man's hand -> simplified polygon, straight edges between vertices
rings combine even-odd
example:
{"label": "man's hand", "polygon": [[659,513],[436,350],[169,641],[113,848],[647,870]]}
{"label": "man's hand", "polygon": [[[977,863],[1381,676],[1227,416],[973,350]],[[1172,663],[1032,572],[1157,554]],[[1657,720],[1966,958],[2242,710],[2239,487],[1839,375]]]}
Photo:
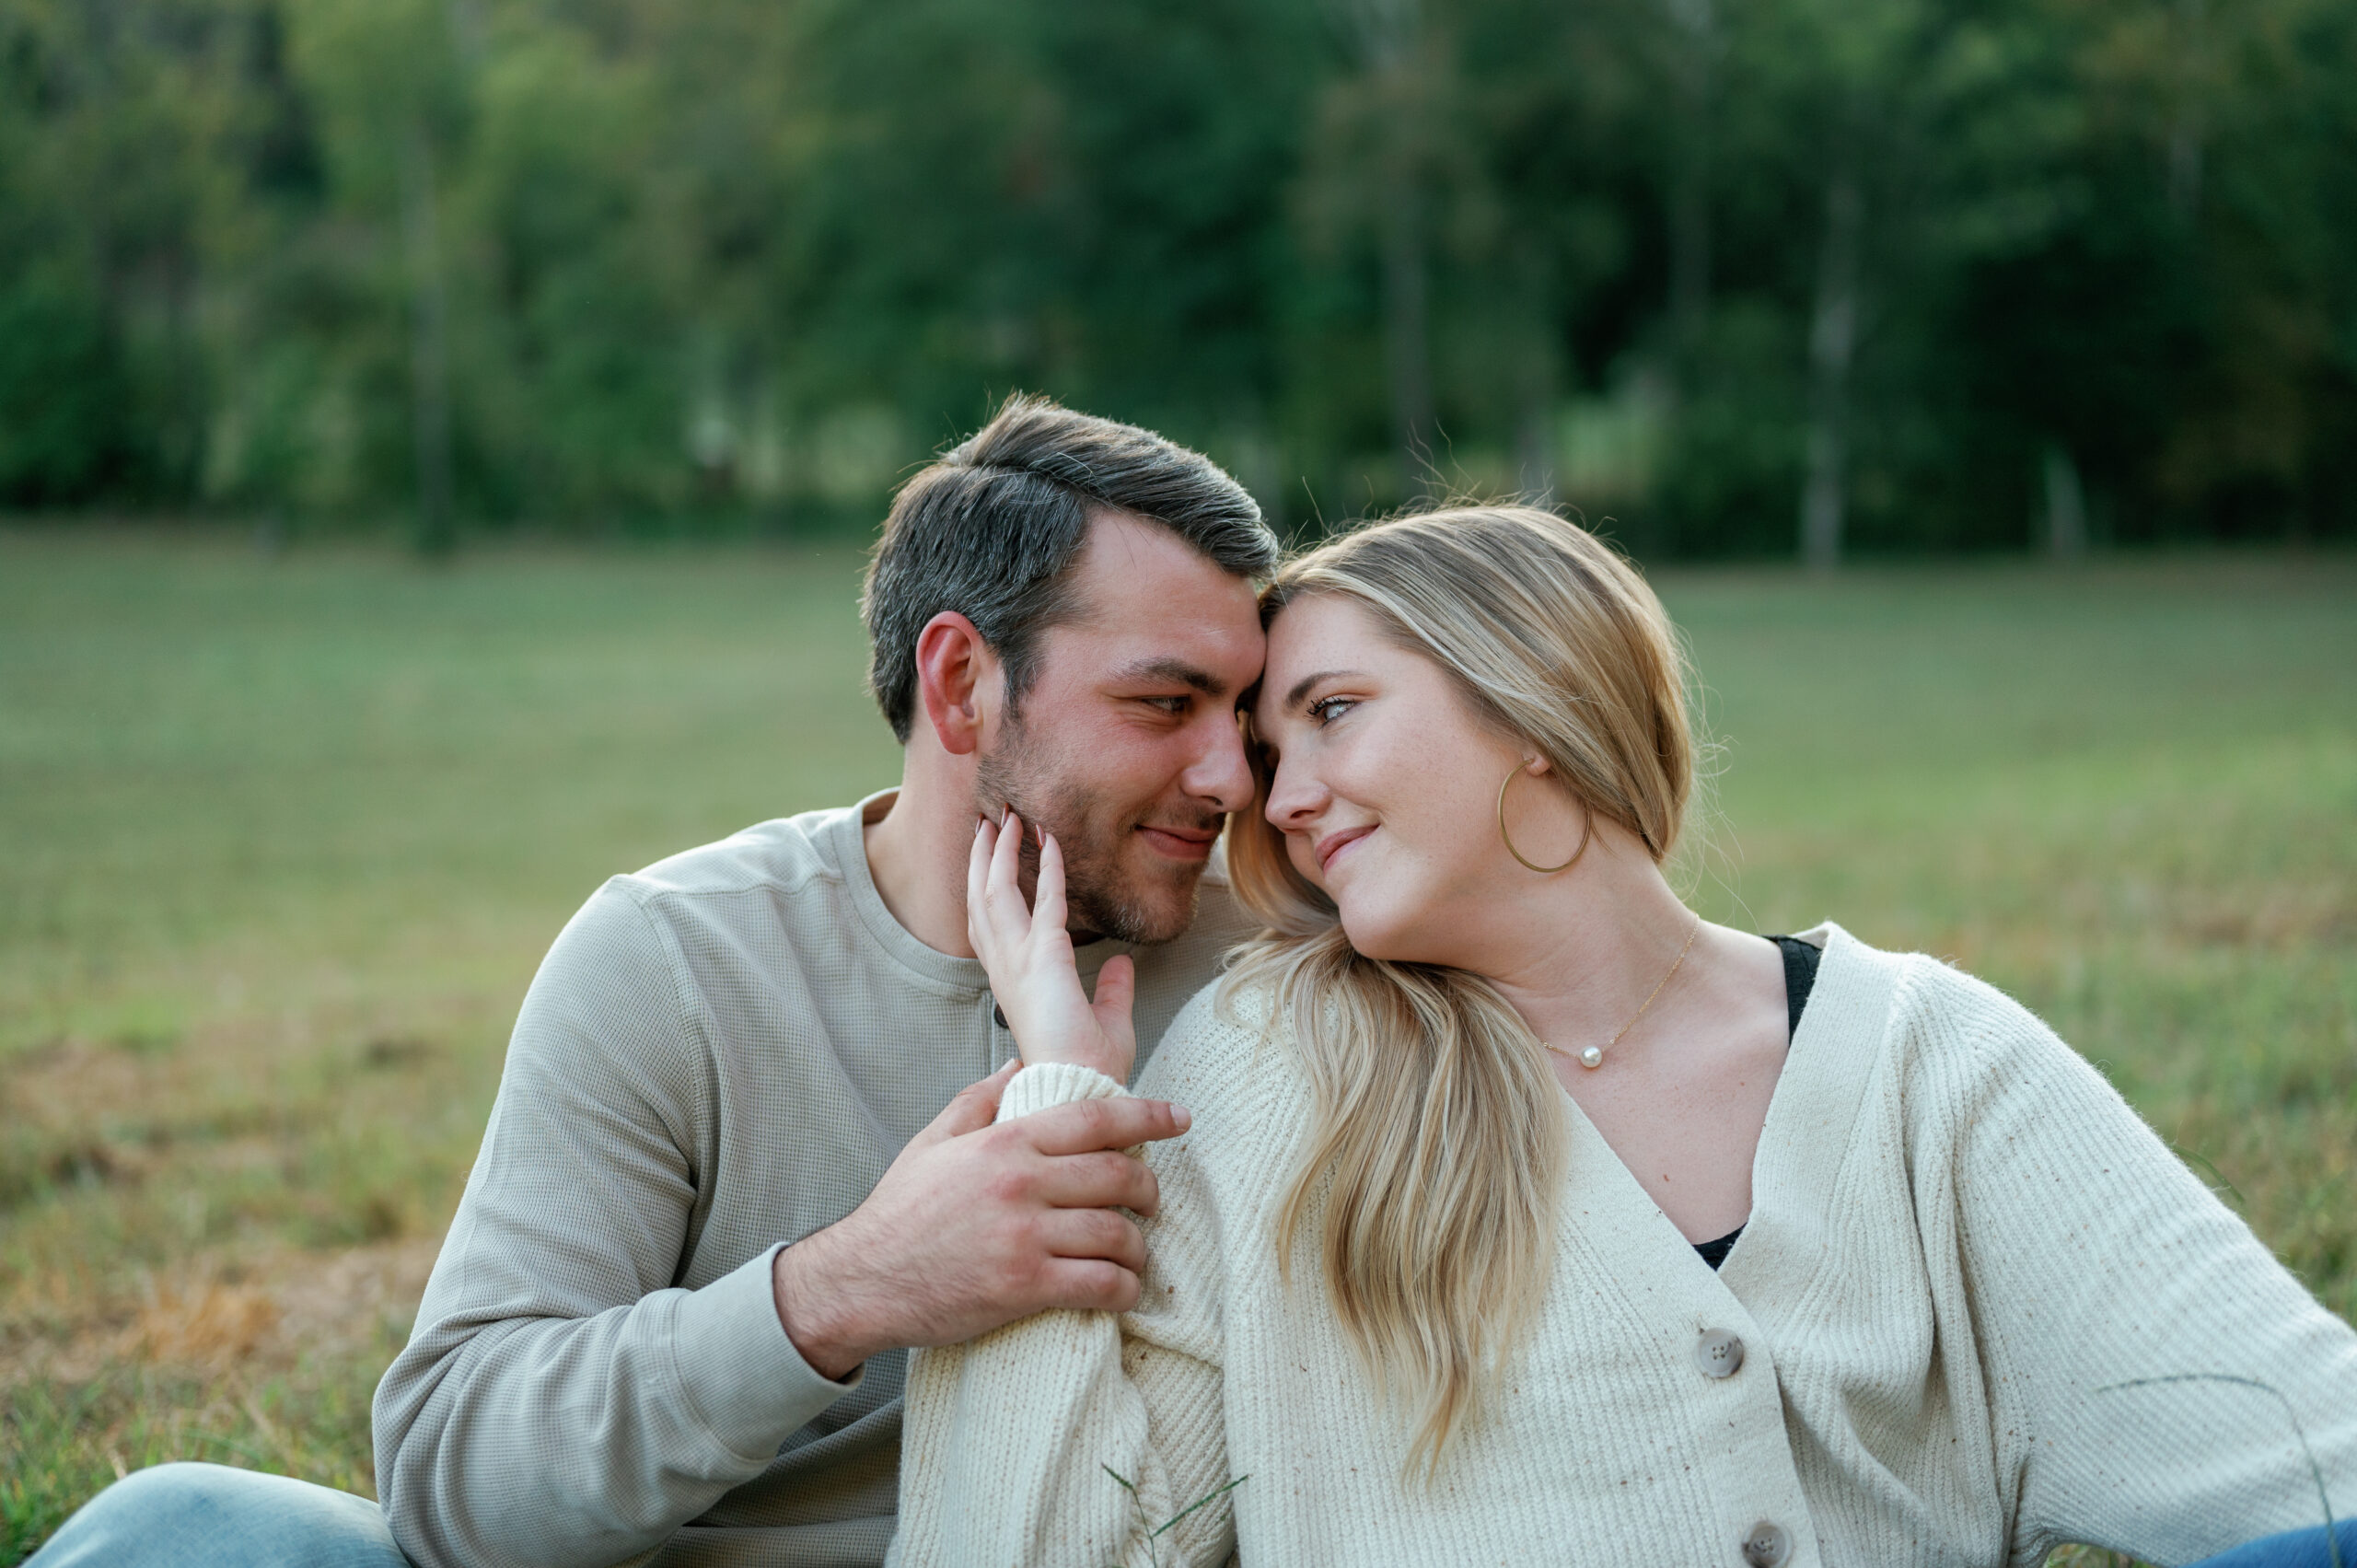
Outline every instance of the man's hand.
{"label": "man's hand", "polygon": [[838,1380],[872,1354],[893,1347],[956,1343],[1045,1308],[1123,1309],[1135,1304],[1145,1255],[1137,1225],[1116,1206],[1150,1216],[1159,1202],[1153,1172],[1121,1149],[1182,1133],[1190,1122],[1185,1109],[1155,1099],[1114,1098],[1072,1102],[993,1126],[1001,1096],[1016,1063],[967,1089],[906,1146],[865,1201],[844,1219],[779,1252],[773,1270],[773,1293],[782,1325],[805,1360],[823,1376]]}

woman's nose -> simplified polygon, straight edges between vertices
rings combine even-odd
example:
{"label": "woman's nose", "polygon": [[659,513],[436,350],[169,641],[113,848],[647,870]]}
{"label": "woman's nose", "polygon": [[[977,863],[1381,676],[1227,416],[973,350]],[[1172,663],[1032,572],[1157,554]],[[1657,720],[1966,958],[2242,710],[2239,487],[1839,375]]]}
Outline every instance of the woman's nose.
{"label": "woman's nose", "polygon": [[1263,816],[1281,831],[1299,831],[1320,812],[1329,794],[1306,769],[1280,761],[1272,779]]}

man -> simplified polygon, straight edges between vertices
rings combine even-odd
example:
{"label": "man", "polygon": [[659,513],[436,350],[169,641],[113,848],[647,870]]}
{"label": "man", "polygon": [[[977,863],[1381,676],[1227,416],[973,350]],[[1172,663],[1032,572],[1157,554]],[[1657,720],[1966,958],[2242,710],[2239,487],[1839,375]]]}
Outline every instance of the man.
{"label": "man", "polygon": [[1020,398],[900,494],[866,578],[872,690],[906,749],[900,787],[853,807],[771,822],[606,884],[561,934],[525,999],[483,1144],[405,1348],[380,1385],[374,1411],[381,1506],[305,1483],[200,1465],[160,1466],[109,1489],[37,1554],[32,1568],[203,1561],[435,1568],[566,1568],[657,1559],[666,1563],[880,1563],[893,1527],[904,1346],[958,1342],[1048,1307],[1122,1307],[1135,1300],[1143,1239],[1120,1209],[1153,1211],[1152,1176],[1117,1151],[1183,1129],[1184,1112],[1155,1101],[1097,1101],[991,1126],[1016,1051],[965,937],[965,863],[980,819],[1012,807],[1063,846],[1077,953],[1090,984],[1133,985],[1141,1059],[1244,928],[1213,858],[1224,818],[1252,798],[1236,712],[1262,659],[1252,579],[1273,566],[1278,546],[1247,494],[1208,460],[1143,431]]}

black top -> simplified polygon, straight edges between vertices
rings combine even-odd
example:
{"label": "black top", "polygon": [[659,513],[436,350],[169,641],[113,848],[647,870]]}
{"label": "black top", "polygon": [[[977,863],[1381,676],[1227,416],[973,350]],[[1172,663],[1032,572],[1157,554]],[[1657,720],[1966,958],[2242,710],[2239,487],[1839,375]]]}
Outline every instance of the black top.
{"label": "black top", "polygon": [[[1768,938],[1777,944],[1782,955],[1788,1006],[1788,1037],[1796,1033],[1822,955],[1818,948],[1789,935]],[[1744,1229],[1742,1225],[1718,1239],[1694,1244],[1699,1256],[1714,1271],[1722,1265]]]}

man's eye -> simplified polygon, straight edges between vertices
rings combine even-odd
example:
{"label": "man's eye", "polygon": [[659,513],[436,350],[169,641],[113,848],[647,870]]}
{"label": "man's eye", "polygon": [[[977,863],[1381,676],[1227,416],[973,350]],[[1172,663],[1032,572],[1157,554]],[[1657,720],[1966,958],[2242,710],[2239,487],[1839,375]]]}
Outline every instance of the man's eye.
{"label": "man's eye", "polygon": [[1146,703],[1174,716],[1182,715],[1188,710],[1192,699],[1189,696],[1175,696],[1153,697],[1143,699]]}

